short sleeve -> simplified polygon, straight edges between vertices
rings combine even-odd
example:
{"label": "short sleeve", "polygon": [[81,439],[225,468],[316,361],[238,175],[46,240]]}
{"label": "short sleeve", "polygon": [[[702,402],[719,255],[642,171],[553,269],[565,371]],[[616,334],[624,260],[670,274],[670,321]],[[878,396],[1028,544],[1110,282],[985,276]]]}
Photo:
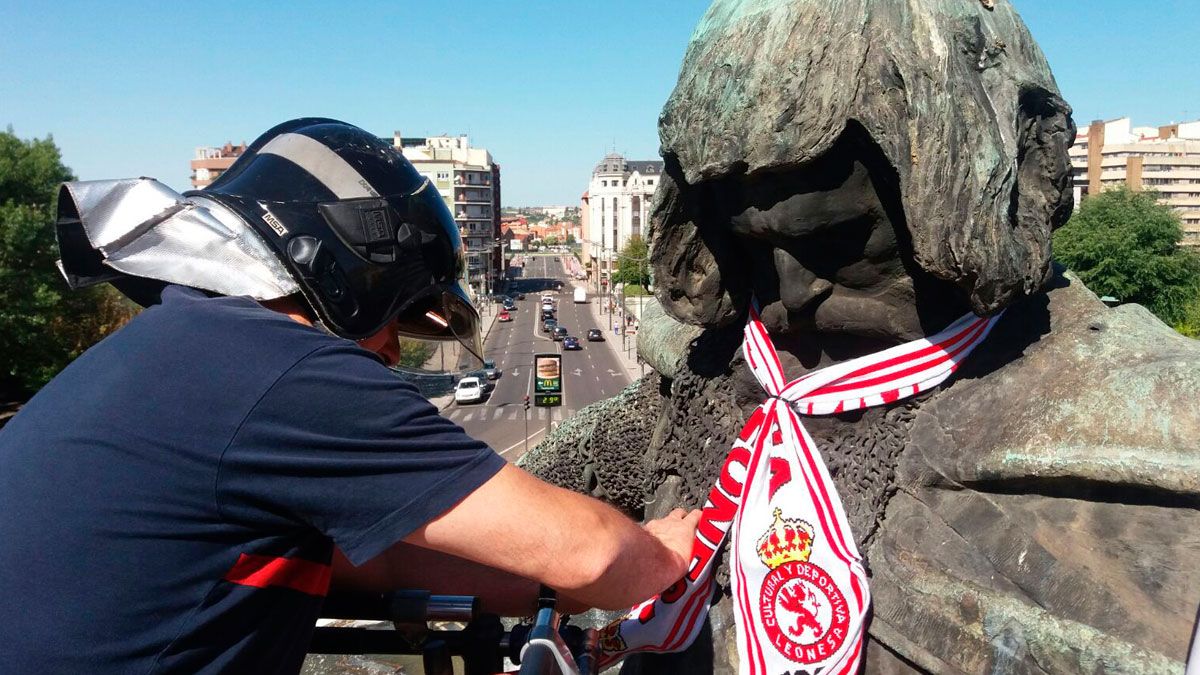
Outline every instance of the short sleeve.
{"label": "short sleeve", "polygon": [[445,418],[409,384],[403,382],[367,352],[349,341],[315,350],[282,375],[250,411],[222,456],[216,482],[216,501],[224,518],[258,528],[285,530],[310,526],[330,537],[355,565],[362,564],[453,506],[493,476],[506,463],[499,455]]}

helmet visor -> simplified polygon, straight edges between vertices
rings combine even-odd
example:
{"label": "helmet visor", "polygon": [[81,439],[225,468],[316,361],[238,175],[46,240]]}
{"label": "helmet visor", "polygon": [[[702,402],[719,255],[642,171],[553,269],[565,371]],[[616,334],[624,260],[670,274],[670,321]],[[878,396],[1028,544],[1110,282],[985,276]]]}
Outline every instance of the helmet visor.
{"label": "helmet visor", "polygon": [[416,297],[401,310],[397,317],[397,331],[401,336],[423,340],[456,341],[460,347],[458,358],[448,365],[455,370],[467,370],[477,368],[483,363],[483,346],[479,315],[458,283],[454,283],[433,287]]}

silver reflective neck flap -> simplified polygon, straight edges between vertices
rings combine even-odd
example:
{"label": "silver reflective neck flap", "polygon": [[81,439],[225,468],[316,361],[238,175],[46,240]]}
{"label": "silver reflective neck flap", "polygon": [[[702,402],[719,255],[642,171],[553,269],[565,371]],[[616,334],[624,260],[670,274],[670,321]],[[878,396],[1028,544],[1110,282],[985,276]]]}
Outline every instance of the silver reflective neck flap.
{"label": "silver reflective neck flap", "polygon": [[[270,300],[299,292],[299,287],[270,249],[243,220],[215,201],[196,195],[186,198],[150,177],[132,179],[72,182],[64,184],[78,215],[80,226],[90,246],[101,256],[104,265],[127,275],[193,287],[225,295],[248,296],[257,300]],[[72,274],[61,259],[58,266],[70,282]]]}

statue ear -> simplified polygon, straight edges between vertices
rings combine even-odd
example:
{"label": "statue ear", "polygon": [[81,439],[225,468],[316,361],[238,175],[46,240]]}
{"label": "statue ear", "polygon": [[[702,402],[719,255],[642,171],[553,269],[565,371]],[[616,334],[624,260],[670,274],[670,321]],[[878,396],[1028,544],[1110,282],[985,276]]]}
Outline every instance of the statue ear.
{"label": "statue ear", "polygon": [[667,154],[665,170],[656,194],[649,235],[651,264],[655,275],[655,295],[666,312],[681,322],[711,328],[726,325],[743,317],[749,296],[748,285],[743,268],[744,262],[737,260],[738,245],[731,236],[723,208],[714,203],[705,203],[703,186],[689,186],[684,180],[677,159]]}

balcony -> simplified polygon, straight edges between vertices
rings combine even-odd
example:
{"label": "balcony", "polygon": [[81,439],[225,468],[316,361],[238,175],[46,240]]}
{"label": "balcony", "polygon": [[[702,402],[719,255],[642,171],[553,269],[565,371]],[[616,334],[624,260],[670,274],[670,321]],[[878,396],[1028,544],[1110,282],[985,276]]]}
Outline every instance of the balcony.
{"label": "balcony", "polygon": [[471,190],[455,190],[455,203],[468,203],[491,204],[493,200],[490,190],[479,189]]}
{"label": "balcony", "polygon": [[454,186],[466,186],[491,187],[491,178],[490,174],[463,174],[457,173],[454,177]]}
{"label": "balcony", "polygon": [[460,221],[464,220],[487,221],[491,222],[492,216],[492,211],[490,208],[482,209],[459,208],[456,212],[455,219]]}

